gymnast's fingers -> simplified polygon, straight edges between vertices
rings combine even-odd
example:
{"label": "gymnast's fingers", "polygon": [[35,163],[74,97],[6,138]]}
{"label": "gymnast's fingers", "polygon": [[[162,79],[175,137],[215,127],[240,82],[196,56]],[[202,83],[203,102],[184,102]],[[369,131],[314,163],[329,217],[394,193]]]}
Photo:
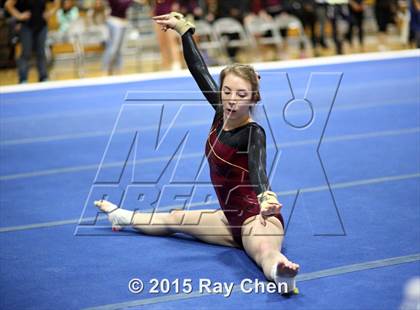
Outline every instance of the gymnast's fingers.
{"label": "gymnast's fingers", "polygon": [[173,19],[163,20],[155,20],[156,23],[162,27],[162,30],[166,31],[166,30],[174,28],[176,24],[176,20],[174,17]]}
{"label": "gymnast's fingers", "polygon": [[154,16],[151,18],[157,21],[158,20],[167,20],[171,17],[170,16],[169,14],[163,14],[165,15]]}
{"label": "gymnast's fingers", "polygon": [[280,212],[280,210],[282,206],[281,204],[274,204],[272,207],[273,214],[279,214]]}
{"label": "gymnast's fingers", "polygon": [[262,224],[264,226],[266,226],[266,222],[265,217],[261,214],[258,215],[261,225]]}
{"label": "gymnast's fingers", "polygon": [[160,25],[168,25],[169,23],[169,21],[167,20],[155,20],[156,23]]}

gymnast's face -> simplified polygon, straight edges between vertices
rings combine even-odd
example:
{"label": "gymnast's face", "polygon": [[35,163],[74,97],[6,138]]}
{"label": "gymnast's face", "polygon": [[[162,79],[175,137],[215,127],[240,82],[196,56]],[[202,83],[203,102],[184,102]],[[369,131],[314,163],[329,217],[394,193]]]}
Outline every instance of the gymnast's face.
{"label": "gymnast's face", "polygon": [[224,115],[226,119],[235,120],[240,120],[245,119],[249,117],[250,109],[255,103],[252,102],[252,87],[250,82],[234,74],[230,73],[231,74],[227,74],[223,81],[221,95],[223,106]]}

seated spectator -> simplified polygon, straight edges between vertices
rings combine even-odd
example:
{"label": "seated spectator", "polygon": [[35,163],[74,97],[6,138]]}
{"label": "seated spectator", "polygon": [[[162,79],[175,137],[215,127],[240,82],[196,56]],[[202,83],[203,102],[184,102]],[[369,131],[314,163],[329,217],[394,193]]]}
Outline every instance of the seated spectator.
{"label": "seated spectator", "polygon": [[92,6],[88,8],[86,16],[86,22],[87,26],[98,25],[104,25],[106,21],[106,16],[107,16],[105,4],[104,4],[103,0],[95,0]]}
{"label": "seated spectator", "polygon": [[178,0],[178,5],[179,7],[178,12],[182,14],[187,18],[200,19],[203,17],[203,13],[204,11],[202,7],[200,7],[200,4],[202,5],[206,5],[204,1],[200,1],[204,3],[200,3],[196,0]]}
{"label": "seated spectator", "polygon": [[205,8],[203,14],[205,20],[210,23],[213,23],[216,17],[218,9],[218,0],[199,0],[200,2],[205,4],[205,6],[200,6],[203,8]]}
{"label": "seated spectator", "polygon": [[59,33],[62,40],[65,41],[68,39],[68,31],[72,23],[79,18],[79,12],[78,7],[74,5],[73,0],[63,0],[61,4],[61,8],[57,10],[56,17],[59,24]]}
{"label": "seated spectator", "polygon": [[[297,17],[301,20],[303,17],[308,18],[308,23],[313,25],[313,30],[315,23],[315,13],[312,14],[313,18],[308,15],[304,13],[303,5],[302,1],[293,0],[289,1],[275,0],[260,0],[260,4],[261,10],[259,13],[260,16],[267,19],[269,15],[272,19],[273,18],[279,15],[283,15],[287,16],[288,14],[293,15]],[[287,40],[288,34],[288,27],[282,27],[279,29],[281,35],[283,39],[283,51],[279,58],[288,58],[288,44]],[[305,54],[305,43],[302,36],[299,42],[300,55],[302,58]],[[306,19],[304,24],[303,22],[302,25],[307,25]],[[305,11],[308,7],[305,3]]]}
{"label": "seated spectator", "polygon": [[[248,15],[244,17],[244,25],[253,27],[262,21],[265,22],[272,23],[273,19],[262,7],[262,0],[255,0],[251,1]],[[258,46],[258,57],[262,56],[264,60],[265,59],[269,59],[273,58],[272,52],[272,48],[267,48],[267,44],[263,44]],[[274,35],[271,30],[267,30],[264,32],[256,32],[252,34],[257,43],[262,38],[272,38]],[[271,60],[276,60],[278,57],[273,57],[275,58]],[[277,49],[278,53],[280,49]],[[275,46],[274,42],[272,45]]]}
{"label": "seated spectator", "polygon": [[264,6],[265,2],[264,0],[255,0],[250,2],[249,13],[245,18],[246,19],[251,19],[257,16],[262,19],[267,21],[271,21],[273,20],[272,15],[268,14]]}
{"label": "seated spectator", "polygon": [[[232,0],[227,1],[221,0],[218,1],[217,11],[216,18],[222,18],[227,17],[232,18],[238,21],[243,24],[244,19],[250,12],[250,1]],[[228,56],[233,62],[235,58],[239,49],[240,48],[234,47],[228,47],[227,50]],[[234,40],[239,39],[239,33],[227,33],[222,35],[229,40]]]}

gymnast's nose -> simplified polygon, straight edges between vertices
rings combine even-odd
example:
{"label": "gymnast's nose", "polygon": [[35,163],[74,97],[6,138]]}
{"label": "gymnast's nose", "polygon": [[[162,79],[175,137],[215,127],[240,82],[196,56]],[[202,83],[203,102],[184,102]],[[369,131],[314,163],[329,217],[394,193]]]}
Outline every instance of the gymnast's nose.
{"label": "gymnast's nose", "polygon": [[229,107],[231,108],[235,108],[238,102],[238,99],[236,95],[235,94],[231,94],[228,100]]}

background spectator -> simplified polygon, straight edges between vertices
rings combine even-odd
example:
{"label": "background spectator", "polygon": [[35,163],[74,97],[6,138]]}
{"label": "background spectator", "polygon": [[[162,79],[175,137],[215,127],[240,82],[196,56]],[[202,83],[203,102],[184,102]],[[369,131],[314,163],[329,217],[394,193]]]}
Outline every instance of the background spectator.
{"label": "background spectator", "polygon": [[[250,1],[230,0],[224,1],[218,1],[217,13],[216,18],[222,18],[227,17],[235,19],[243,25],[244,18],[250,13]],[[229,58],[233,61],[235,61],[235,58],[239,49],[240,48],[234,47],[228,47],[227,50]],[[227,33],[222,35],[229,40],[236,40],[240,38],[240,35],[237,33]]]}
{"label": "background spectator", "polygon": [[96,0],[92,3],[94,4],[88,8],[86,15],[86,22],[87,26],[96,25],[102,25],[106,23],[106,17],[107,13],[106,12],[106,8],[104,3],[103,0]]}
{"label": "background spectator", "polygon": [[[316,49],[317,41],[315,30],[316,21],[315,4],[314,0],[293,0],[288,3],[288,7],[286,9],[288,13],[297,17],[298,17],[303,27],[303,30],[309,32],[311,39],[312,47],[314,50]],[[302,37],[300,43],[301,57],[305,56],[305,43]]]}
{"label": "background spectator", "polygon": [[61,8],[57,10],[56,17],[59,24],[59,32],[62,39],[62,40],[66,40],[67,39],[68,31],[72,23],[78,19],[79,17],[79,12],[78,7],[74,5],[73,0],[63,0],[62,3]]}
{"label": "background spectator", "polygon": [[363,26],[364,14],[364,0],[349,0],[349,26],[346,38],[351,46],[353,42],[353,34],[354,28],[357,28],[359,44],[360,51],[364,51],[364,30]]}
{"label": "background spectator", "polygon": [[343,54],[343,40],[344,34],[342,33],[342,29],[339,28],[339,24],[340,20],[348,22],[349,15],[348,6],[348,0],[328,0],[327,15],[330,21],[332,30],[332,35],[335,46],[335,52],[339,55]]}
{"label": "background spectator", "polygon": [[[154,25],[156,34],[157,35],[161,53],[161,60],[162,68],[166,70],[171,69],[176,70],[181,68],[181,57],[178,39],[177,35],[171,31],[161,31],[160,27],[156,24]],[[177,11],[180,7],[178,2],[173,0],[156,0],[152,3],[153,11],[153,15],[156,16],[170,13],[172,11]]]}
{"label": "background spectator", "polygon": [[325,33],[325,27],[327,20],[327,12],[328,4],[326,0],[315,0],[315,8],[316,20],[319,26],[319,33],[318,40],[317,40],[323,48],[327,48],[328,46],[327,45]]}
{"label": "background spectator", "polygon": [[48,76],[46,58],[45,48],[47,36],[47,19],[48,19],[55,14],[60,5],[59,0],[55,0],[53,8],[51,10],[47,10],[47,5],[46,0],[31,1],[15,0],[6,0],[5,7],[12,16],[17,19],[19,26],[19,38],[22,48],[21,56],[18,61],[18,69],[19,83],[26,83],[28,78],[28,73],[32,51],[34,48],[36,55],[39,80],[40,82],[48,80]]}
{"label": "background spectator", "polygon": [[415,47],[420,48],[420,0],[411,0],[410,3],[410,30],[409,39],[410,43],[414,45]]}
{"label": "background spectator", "polygon": [[134,0],[108,0],[110,8],[110,15],[106,22],[109,32],[109,36],[107,41],[103,59],[103,69],[110,75],[114,74],[114,70],[120,70],[122,66],[121,48],[123,43],[124,37],[125,32],[128,24],[127,16],[127,11],[130,6]]}
{"label": "background spectator", "polygon": [[381,50],[387,50],[387,30],[388,24],[395,23],[395,17],[397,6],[396,0],[375,0],[375,15],[378,27],[378,38],[379,42],[378,49]]}
{"label": "background spectator", "polygon": [[[202,7],[200,7],[198,1],[194,0],[178,0],[179,9],[178,11],[185,16],[189,18],[197,19],[201,19],[203,17],[203,13],[204,11]],[[201,4],[206,4],[203,0]]]}

